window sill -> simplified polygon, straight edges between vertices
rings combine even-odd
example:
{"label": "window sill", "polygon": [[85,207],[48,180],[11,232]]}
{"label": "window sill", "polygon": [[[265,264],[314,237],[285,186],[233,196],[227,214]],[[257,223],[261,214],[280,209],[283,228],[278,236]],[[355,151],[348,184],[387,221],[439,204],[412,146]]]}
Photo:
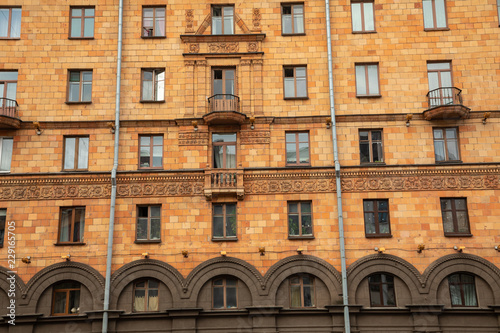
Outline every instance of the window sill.
{"label": "window sill", "polygon": [[212,237],[212,241],[215,242],[234,242],[238,241],[237,237],[231,238],[216,238]]}
{"label": "window sill", "polygon": [[447,27],[445,28],[424,28],[424,31],[448,31],[451,29]]}
{"label": "window sill", "polygon": [[93,40],[96,38],[92,37],[68,37],[69,40]]}
{"label": "window sill", "polygon": [[282,33],[282,36],[286,37],[289,36],[306,36],[306,35],[305,31],[304,33]]}
{"label": "window sill", "polygon": [[21,40],[21,38],[20,37],[16,38],[11,38],[4,37],[0,38],[0,40]]}
{"label": "window sill", "polygon": [[444,236],[447,237],[473,237],[473,234],[467,233],[460,234],[458,233],[445,233]]}
{"label": "window sill", "polygon": [[392,234],[365,234],[365,237],[368,238],[391,238],[393,237]]}
{"label": "window sill", "polygon": [[134,243],[136,244],[140,244],[157,243],[161,243],[161,239],[157,240],[135,240]]}
{"label": "window sill", "polygon": [[153,100],[141,100],[139,101],[140,103],[149,104],[147,103],[154,104],[158,104],[165,103],[165,100],[157,100],[159,101]]}
{"label": "window sill", "polygon": [[439,164],[460,164],[464,163],[460,160],[455,160],[453,161],[437,161],[434,163]]}
{"label": "window sill", "polygon": [[88,172],[88,169],[64,169],[60,172],[71,172],[84,173]]}
{"label": "window sill", "polygon": [[289,168],[298,168],[307,167],[311,167],[311,164],[309,163],[305,164],[306,163],[302,164],[286,164],[286,167]]}
{"label": "window sill", "polygon": [[352,34],[373,34],[377,33],[377,31],[352,31]]}
{"label": "window sill", "polygon": [[360,162],[360,166],[384,166],[387,164],[384,162]]}
{"label": "window sill", "polygon": [[360,98],[380,98],[383,96],[379,94],[377,95],[358,95],[355,97]]}
{"label": "window sill", "polygon": [[289,240],[311,240],[316,238],[313,235],[309,236],[290,236],[289,234],[288,239]]}
{"label": "window sill", "polygon": [[284,100],[307,100],[310,98],[306,96],[307,97],[284,97]]}
{"label": "window sill", "polygon": [[166,39],[166,36],[141,36],[142,39]]}
{"label": "window sill", "polygon": [[65,243],[61,243],[57,242],[59,243],[54,243],[55,246],[83,246],[87,244],[84,242],[79,242]]}
{"label": "window sill", "polygon": [[139,167],[138,170],[146,171],[157,170],[163,170],[163,167]]}
{"label": "window sill", "polygon": [[67,101],[64,103],[68,105],[83,104],[92,104],[92,102],[90,101]]}

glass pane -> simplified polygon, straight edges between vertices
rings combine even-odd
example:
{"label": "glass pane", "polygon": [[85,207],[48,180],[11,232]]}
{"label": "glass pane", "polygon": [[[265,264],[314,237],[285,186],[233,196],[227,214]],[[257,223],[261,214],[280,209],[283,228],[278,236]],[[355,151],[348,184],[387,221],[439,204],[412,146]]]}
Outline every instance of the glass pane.
{"label": "glass pane", "polygon": [[374,213],[364,213],[365,229],[365,233],[368,234],[372,234],[376,233],[374,217]]}
{"label": "glass pane", "polygon": [[436,140],[434,141],[435,155],[435,160],[438,161],[444,161],[445,159],[444,141],[440,141]]}
{"label": "glass pane", "polygon": [[288,143],[295,142],[296,138],[295,140],[296,136],[295,133],[286,133],[286,142]]}
{"label": "glass pane", "polygon": [[[219,16],[217,16],[213,15],[212,20],[212,34],[222,34],[222,18]],[[214,11],[215,13],[215,9],[214,7]]]}
{"label": "glass pane", "polygon": [[314,305],[313,303],[312,296],[312,288],[309,286],[305,286],[303,287],[304,295],[304,307],[310,307]]}
{"label": "glass pane", "polygon": [[462,305],[462,300],[461,296],[460,285],[456,285],[450,284],[449,286],[450,290],[450,294],[451,300],[452,305],[457,306],[458,304],[458,306]]}
{"label": "glass pane", "polygon": [[161,17],[163,18],[156,18],[155,35],[156,36],[165,36],[165,18]]}
{"label": "glass pane", "polygon": [[8,27],[9,9],[7,8],[0,8],[0,37],[8,37]]}
{"label": "glass pane", "polygon": [[306,76],[306,68],[304,67],[296,67],[295,70],[297,78],[305,78]]}
{"label": "glass pane", "polygon": [[473,277],[469,277],[469,278],[473,278],[470,284],[464,284],[463,286],[464,296],[464,300],[465,306],[477,306],[477,302],[476,298],[475,287]]}
{"label": "glass pane", "polygon": [[307,143],[300,143],[299,146],[299,151],[300,163],[309,163],[309,144]]}
{"label": "glass pane", "polygon": [[302,306],[301,301],[301,294],[300,285],[292,285],[291,288],[291,307],[300,307]]}
{"label": "glass pane", "polygon": [[223,237],[224,235],[224,224],[223,217],[221,216],[214,216],[213,219],[213,236],[216,237]]}
{"label": "glass pane", "polygon": [[361,131],[360,133],[359,131],[360,139],[361,140],[368,140],[369,138],[369,132],[365,131]]}
{"label": "glass pane", "polygon": [[150,209],[151,217],[160,217],[161,209],[161,207],[159,206],[151,206]]}
{"label": "glass pane", "polygon": [[307,97],[307,85],[306,78],[302,78],[298,77],[296,81],[297,83],[297,96],[295,97]]}
{"label": "glass pane", "polygon": [[[447,72],[441,72],[441,87],[451,87],[452,85],[451,76],[451,72],[449,71],[445,71]],[[444,97],[452,97],[452,93],[449,91],[448,91],[446,96]],[[449,64],[448,65],[449,67]]]}
{"label": "glass pane", "polygon": [[236,216],[232,215],[233,216],[227,216],[226,219],[226,237],[235,237],[236,235]]}
{"label": "glass pane", "polygon": [[450,284],[455,283],[459,283],[460,281],[460,275],[458,274],[452,274],[454,275],[450,275],[448,278]]}
{"label": "glass pane", "polygon": [[353,31],[362,31],[361,11],[361,3],[351,3],[352,24],[352,27]]}
{"label": "glass pane", "polygon": [[436,14],[436,28],[444,28],[446,27],[446,23],[445,4],[445,0],[435,0],[435,5],[436,11],[435,16]]}
{"label": "glass pane", "polygon": [[78,102],[80,97],[79,92],[80,94],[80,84],[78,83],[70,83],[69,100],[69,101],[74,102]]}
{"label": "glass pane", "polygon": [[2,148],[1,157],[0,171],[10,171],[12,155],[13,147],[13,139],[9,139],[5,138],[3,140],[2,138],[2,143],[1,150]]}
{"label": "glass pane", "polygon": [[373,200],[366,200],[363,202],[364,210],[367,211],[373,211],[374,209],[374,204]]}
{"label": "glass pane", "polygon": [[382,144],[381,142],[377,142],[372,144],[373,156],[373,162],[381,162],[383,161]]}
{"label": "glass pane", "polygon": [[217,215],[222,215],[223,213],[223,205],[214,205],[214,214]]}
{"label": "glass pane", "polygon": [[299,142],[307,142],[308,144],[308,133],[300,133],[298,134]]}
{"label": "glass pane", "polygon": [[147,238],[147,231],[148,233],[147,224],[147,218],[138,218],[137,227],[137,239],[140,240],[146,240]]}
{"label": "glass pane", "polygon": [[289,223],[289,235],[294,236],[300,235],[299,234],[299,216],[297,215],[290,215],[290,213],[288,217]]}
{"label": "glass pane", "polygon": [[143,8],[143,16],[146,17],[153,17],[153,13],[154,9],[152,8]]}
{"label": "glass pane", "polygon": [[298,7],[302,8],[301,7],[303,6],[294,6],[294,27],[295,29],[294,33],[304,33],[304,22],[303,15],[302,13],[298,13]]}
{"label": "glass pane", "polygon": [[226,168],[236,168],[236,146],[230,145],[226,146],[227,150],[226,151]]}
{"label": "glass pane", "polygon": [[459,158],[458,145],[456,140],[447,140],[447,146],[448,156],[448,160],[459,160]]}
{"label": "glass pane", "polygon": [[285,89],[284,93],[287,98],[295,97],[294,80],[294,78],[289,78],[285,77],[284,82]]}
{"label": "glass pane", "polygon": [[284,74],[286,78],[293,78],[294,76],[294,72],[293,68],[285,68],[284,70]]}
{"label": "glass pane", "polygon": [[430,0],[423,0],[423,5],[424,23],[424,27],[427,28],[434,28],[433,16],[432,1]]}
{"label": "glass pane", "polygon": [[441,199],[441,209],[444,210],[451,210],[451,200],[449,199]]}
{"label": "glass pane", "polygon": [[360,143],[360,159],[361,163],[366,163],[370,162],[369,149],[369,143]]}
{"label": "glass pane", "polygon": [[[153,139],[153,145],[163,145],[163,136],[154,136]],[[147,143],[148,145],[150,144],[148,143]],[[148,139],[149,141],[149,138]]]}
{"label": "glass pane", "polygon": [[150,289],[154,289],[158,288],[159,284],[159,282],[155,280],[148,280],[149,287]]}
{"label": "glass pane", "polygon": [[222,279],[216,279],[218,280],[214,280],[213,284],[215,285],[219,285],[222,286],[224,284],[224,280]]}
{"label": "glass pane", "polygon": [[296,144],[294,143],[287,143],[286,146],[286,153],[287,163],[297,163],[297,159]]}
{"label": "glass pane", "polygon": [[136,288],[145,288],[145,282],[143,281],[139,282],[138,281],[135,285]]}
{"label": "glass pane", "polygon": [[366,95],[367,93],[366,86],[365,67],[363,66],[356,66],[355,70],[356,74],[356,84],[357,94],[360,95]]}
{"label": "glass pane", "polygon": [[303,203],[305,202],[301,203],[301,212],[304,213],[311,213],[311,203]]}
{"label": "glass pane", "polygon": [[69,292],[69,302],[68,307],[69,313],[74,314],[78,313],[79,311],[80,291],[81,290],[73,290]]}
{"label": "glass pane", "polygon": [[89,138],[79,138],[79,142],[78,163],[78,169],[87,169],[88,167],[88,160],[89,142]]}
{"label": "glass pane", "polygon": [[380,291],[380,285],[378,284],[370,284],[369,288],[370,290],[370,294],[371,306],[378,306],[382,305]]}
{"label": "glass pane", "polygon": [[373,31],[375,30],[374,23],[374,18],[373,3],[369,2],[370,3],[364,3],[364,8],[365,30],[368,31]]}
{"label": "glass pane", "polygon": [[[13,100],[17,100],[16,99],[17,83],[8,83],[7,86],[6,97]],[[9,106],[8,103],[7,106]]]}
{"label": "glass pane", "polygon": [[75,148],[76,139],[74,138],[66,138],[65,143],[65,154],[64,169],[74,169],[75,167],[74,163],[75,157],[75,152],[76,146]]}
{"label": "glass pane", "polygon": [[434,129],[434,138],[437,139],[442,139],[443,137],[443,130],[441,129]]}
{"label": "glass pane", "polygon": [[378,80],[378,66],[374,65],[371,65],[367,67],[369,68],[368,69],[369,87],[370,95],[378,95],[379,93]]}
{"label": "glass pane", "polygon": [[56,292],[54,298],[54,311],[53,309],[54,314],[58,314],[65,313],[66,311],[66,296],[67,296],[66,292]]}
{"label": "glass pane", "polygon": [[224,17],[224,34],[231,34],[235,33],[233,31],[234,26],[233,23],[233,18],[232,16],[230,17]]}
{"label": "glass pane", "polygon": [[379,213],[379,218],[381,218],[381,214],[382,215],[384,215],[380,221],[379,219],[379,233],[382,234],[389,234],[390,232],[389,223],[387,217],[387,213]]}
{"label": "glass pane", "polygon": [[236,213],[236,205],[234,204],[226,204],[226,215],[235,215]]}
{"label": "glass pane", "polygon": [[445,211],[447,212],[442,212],[443,220],[443,224],[444,232],[447,233],[451,233],[455,232],[453,224],[453,219],[452,212],[450,211]]}
{"label": "glass pane", "polygon": [[136,289],[135,291],[134,300],[134,311],[146,311],[145,292],[145,290],[140,290]]}
{"label": "glass pane", "polygon": [[160,234],[161,224],[160,219],[154,218],[152,218],[151,221],[151,225],[150,238],[151,240],[155,240],[160,239]]}
{"label": "glass pane", "polygon": [[149,211],[147,206],[142,206],[138,208],[138,216],[141,217],[148,217]]}
{"label": "glass pane", "polygon": [[394,285],[392,284],[384,284],[382,285],[383,289],[383,294],[384,302],[383,304],[387,306],[395,306],[395,300]]}
{"label": "glass pane", "polygon": [[469,231],[469,226],[467,214],[466,212],[458,211],[457,213],[456,211],[458,227],[458,232],[461,233],[468,233]]}
{"label": "glass pane", "polygon": [[[227,94],[234,95],[235,91],[234,90],[234,79],[228,79],[226,74],[225,89],[225,94]],[[231,98],[231,96],[226,96],[226,98]]]}
{"label": "glass pane", "polygon": [[[288,34],[292,33],[292,19],[291,15],[287,15],[283,14],[282,17],[282,33],[284,34]],[[291,7],[283,7],[284,12],[285,10],[285,8],[289,8],[291,13]]]}
{"label": "glass pane", "polygon": [[[13,8],[12,10],[11,25],[10,37],[13,38],[18,38],[20,37],[21,25],[21,14],[22,10],[19,8]],[[0,29],[1,31],[1,26],[2,24],[0,19],[0,21]],[[1,34],[0,32],[0,36],[4,36]],[[0,15],[1,17],[1,12]]]}
{"label": "glass pane", "polygon": [[93,37],[94,27],[94,18],[85,18],[84,25],[84,37]]}
{"label": "glass pane", "polygon": [[166,72],[162,71],[161,72],[157,74],[156,80],[156,92],[155,90],[156,96],[156,100],[160,101],[164,100],[165,87],[164,85],[165,73]]}
{"label": "glass pane", "polygon": [[162,156],[163,148],[160,146],[156,146],[154,147],[153,148],[153,156],[152,167],[161,167],[162,163]]}
{"label": "glass pane", "polygon": [[149,167],[150,165],[150,147],[141,147],[140,150],[140,166],[143,167]]}
{"label": "glass pane", "polygon": [[455,208],[458,210],[465,210],[467,209],[466,204],[466,200],[464,199],[455,199]]}
{"label": "glass pane", "polygon": [[71,209],[63,209],[61,212],[61,217],[60,234],[59,241],[62,242],[69,242],[70,238],[72,215],[73,210]]}
{"label": "glass pane", "polygon": [[435,89],[440,88],[439,82],[438,73],[434,72],[428,72],[429,90],[430,91],[431,91]]}
{"label": "glass pane", "polygon": [[75,210],[75,219],[73,233],[73,242],[82,242],[83,240],[84,233],[85,217],[85,209],[83,208],[78,208],[76,209]]}
{"label": "glass pane", "polygon": [[428,70],[442,70],[451,69],[450,64],[449,62],[438,62],[434,63],[428,63],[427,66]]}
{"label": "glass pane", "polygon": [[71,37],[80,37],[82,36],[81,27],[81,18],[73,18],[71,21]]}
{"label": "glass pane", "polygon": [[236,308],[237,306],[237,289],[233,287],[226,287],[226,307],[229,308]]}
{"label": "glass pane", "polygon": [[94,8],[86,8],[84,12],[85,12],[85,16],[94,16]]}
{"label": "glass pane", "polygon": [[376,202],[378,202],[378,210],[381,211],[388,211],[388,201],[384,200],[380,200]]}
{"label": "glass pane", "polygon": [[148,301],[147,310],[150,311],[158,311],[158,304],[159,306],[158,297],[158,290],[149,290],[148,293]]}
{"label": "glass pane", "polygon": [[82,101],[91,101],[91,97],[92,85],[93,84],[84,82],[83,84]]}
{"label": "glass pane", "polygon": [[224,308],[224,298],[223,300],[224,295],[223,291],[223,287],[213,287],[213,304],[214,308]]}
{"label": "glass pane", "polygon": [[446,138],[448,139],[453,138],[457,138],[456,131],[456,129],[454,128],[447,128],[446,130],[445,128],[446,134]]}
{"label": "glass pane", "polygon": [[291,203],[288,205],[289,209],[289,213],[298,213],[298,204],[294,203]]}
{"label": "glass pane", "polygon": [[373,131],[371,132],[372,136],[372,140],[375,141],[380,141],[382,139],[381,132],[382,131]]}
{"label": "glass pane", "polygon": [[302,235],[312,235],[312,220],[311,215],[302,215]]}

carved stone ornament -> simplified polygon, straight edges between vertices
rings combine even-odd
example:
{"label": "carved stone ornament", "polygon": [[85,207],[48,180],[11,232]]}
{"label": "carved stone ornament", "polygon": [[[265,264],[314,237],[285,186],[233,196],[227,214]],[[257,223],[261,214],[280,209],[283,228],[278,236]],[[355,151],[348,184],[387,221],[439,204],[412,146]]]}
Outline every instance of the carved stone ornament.
{"label": "carved stone ornament", "polygon": [[237,43],[210,43],[209,46],[209,52],[212,53],[237,53],[239,49],[239,44]]}
{"label": "carved stone ornament", "polygon": [[270,131],[242,131],[241,134],[241,144],[269,144],[270,142]]}
{"label": "carved stone ornament", "polygon": [[185,60],[184,62],[185,66],[190,67],[194,67],[195,65],[195,61],[193,60]]}
{"label": "carved stone ornament", "polygon": [[195,43],[193,44],[189,44],[189,53],[199,53],[200,49],[200,48],[199,44]]}
{"label": "carved stone ornament", "polygon": [[254,8],[252,14],[253,31],[260,31],[261,29],[261,23],[260,25],[261,20],[261,16],[260,9],[256,8]]}
{"label": "carved stone ornament", "polygon": [[194,23],[194,13],[192,9],[188,9],[185,13],[186,23],[186,31],[187,33],[191,33],[194,32],[193,21]]}
{"label": "carved stone ornament", "polygon": [[190,132],[182,133],[183,132],[179,133],[179,145],[183,146],[190,145],[208,145],[209,136],[207,132]]}
{"label": "carved stone ornament", "polygon": [[249,42],[247,47],[247,51],[250,52],[258,52],[259,49],[258,44],[257,42]]}

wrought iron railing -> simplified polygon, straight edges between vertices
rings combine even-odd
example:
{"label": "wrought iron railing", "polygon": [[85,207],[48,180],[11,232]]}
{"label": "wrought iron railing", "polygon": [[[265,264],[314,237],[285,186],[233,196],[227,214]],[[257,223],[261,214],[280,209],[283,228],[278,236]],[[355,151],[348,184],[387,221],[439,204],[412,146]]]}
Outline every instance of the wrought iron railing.
{"label": "wrought iron railing", "polygon": [[16,100],[14,100],[7,98],[2,97],[1,99],[0,97],[0,116],[6,116],[14,118],[18,118],[18,104]]}
{"label": "wrought iron railing", "polygon": [[428,98],[429,108],[448,105],[462,105],[462,101],[461,90],[457,88],[453,87],[441,87],[443,88],[438,88],[428,92],[427,96]]}
{"label": "wrought iron railing", "polygon": [[209,112],[232,111],[239,111],[239,97],[231,94],[217,94],[208,98],[209,108]]}

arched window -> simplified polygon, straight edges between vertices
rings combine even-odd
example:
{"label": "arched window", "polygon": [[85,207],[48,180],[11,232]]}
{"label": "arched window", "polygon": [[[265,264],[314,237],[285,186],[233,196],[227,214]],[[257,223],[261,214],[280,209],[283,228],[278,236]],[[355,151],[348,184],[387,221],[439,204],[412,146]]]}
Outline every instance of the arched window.
{"label": "arched window", "polygon": [[213,280],[212,284],[213,306],[214,309],[224,309],[237,308],[237,279],[226,277],[228,278],[218,278]]}
{"label": "arched window", "polygon": [[375,274],[368,277],[369,282],[370,302],[370,306],[396,306],[395,292],[394,283],[394,278],[392,275],[384,274]]}
{"label": "arched window", "polygon": [[141,280],[134,283],[134,290],[133,311],[135,312],[158,311],[159,301],[159,282],[151,279]]}
{"label": "arched window", "polygon": [[77,282],[73,281],[66,281],[55,284],[53,287],[52,308],[51,314],[54,316],[67,315],[78,315],[80,308],[80,292],[81,284]]}
{"label": "arched window", "polygon": [[475,279],[473,275],[466,274],[462,273],[452,274],[453,275],[448,276],[448,281],[449,285],[451,302],[452,306],[456,307],[463,306],[469,306],[474,307],[478,306],[477,302],[475,286]]}
{"label": "arched window", "polygon": [[315,307],[315,296],[314,277],[307,275],[298,275],[290,277],[290,307]]}

